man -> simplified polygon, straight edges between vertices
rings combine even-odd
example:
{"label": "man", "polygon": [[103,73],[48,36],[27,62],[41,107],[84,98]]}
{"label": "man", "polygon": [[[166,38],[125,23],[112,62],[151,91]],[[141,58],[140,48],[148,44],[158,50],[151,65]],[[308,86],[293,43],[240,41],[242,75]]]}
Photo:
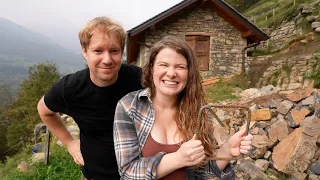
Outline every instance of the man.
{"label": "man", "polygon": [[[142,88],[140,80],[141,78],[141,69],[137,67],[126,64],[121,64],[121,59],[125,45],[126,33],[123,27],[106,17],[97,17],[86,24],[79,33],[79,37],[83,55],[88,64],[88,68],[66,76],[64,77],[50,89],[38,103],[38,111],[42,120],[56,137],[60,140],[78,165],[82,165],[82,172],[85,178],[97,180],[102,179],[119,179],[116,160],[114,152],[113,137],[113,126],[114,114],[117,102],[122,97],[128,93]],[[80,141],[72,138],[72,137],[65,127],[58,112],[72,116],[80,129]]]}

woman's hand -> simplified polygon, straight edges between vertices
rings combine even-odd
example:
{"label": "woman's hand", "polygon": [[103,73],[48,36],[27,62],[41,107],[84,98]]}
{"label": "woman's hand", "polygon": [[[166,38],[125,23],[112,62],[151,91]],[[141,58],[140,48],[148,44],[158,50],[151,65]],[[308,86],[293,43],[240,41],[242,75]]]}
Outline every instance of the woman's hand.
{"label": "woman's hand", "polygon": [[182,144],[180,148],[175,152],[177,156],[177,159],[180,163],[180,167],[191,166],[195,165],[201,162],[205,157],[205,153],[204,148],[200,140],[196,140],[196,135],[194,135],[192,139]]}
{"label": "woman's hand", "polygon": [[252,149],[252,142],[253,136],[250,134],[249,134],[246,136],[245,137],[246,129],[242,129],[244,130],[239,131],[232,136],[228,141],[227,143],[229,147],[229,151],[232,156],[238,156],[241,154],[249,154],[251,149]]}

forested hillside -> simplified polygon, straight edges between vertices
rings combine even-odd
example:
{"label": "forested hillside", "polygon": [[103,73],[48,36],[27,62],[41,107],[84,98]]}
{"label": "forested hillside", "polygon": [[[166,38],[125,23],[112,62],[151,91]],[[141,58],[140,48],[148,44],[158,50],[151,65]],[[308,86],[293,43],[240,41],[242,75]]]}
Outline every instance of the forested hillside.
{"label": "forested hillside", "polygon": [[28,67],[38,63],[48,61],[56,63],[61,73],[65,74],[73,72],[84,67],[85,62],[80,54],[76,54],[66,50],[49,38],[25,28],[6,19],[0,17],[0,86],[7,86],[15,94],[17,93],[19,84],[21,83],[21,80],[26,78],[28,74]]}

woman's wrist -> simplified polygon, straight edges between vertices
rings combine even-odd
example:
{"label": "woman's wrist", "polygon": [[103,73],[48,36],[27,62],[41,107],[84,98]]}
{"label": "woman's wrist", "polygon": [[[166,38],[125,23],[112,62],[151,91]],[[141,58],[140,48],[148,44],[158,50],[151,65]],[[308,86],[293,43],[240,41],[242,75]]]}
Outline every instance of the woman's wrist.
{"label": "woman's wrist", "polygon": [[219,150],[219,156],[224,157],[233,157],[231,153],[231,149],[228,142],[226,143],[224,143]]}

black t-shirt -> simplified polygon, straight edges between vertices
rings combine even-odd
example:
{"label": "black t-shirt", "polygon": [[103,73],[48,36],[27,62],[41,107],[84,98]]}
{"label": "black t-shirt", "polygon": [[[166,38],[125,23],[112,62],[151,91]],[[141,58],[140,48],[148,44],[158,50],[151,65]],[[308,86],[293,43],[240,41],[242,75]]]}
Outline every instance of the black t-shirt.
{"label": "black t-shirt", "polygon": [[87,179],[119,179],[118,170],[114,151],[113,136],[113,124],[116,105],[119,100],[128,93],[142,88],[141,83],[141,68],[126,64],[122,64],[118,74],[118,80],[113,84],[106,87],[97,87],[91,80],[89,74],[89,69],[85,69],[63,77],[59,82],[55,84],[45,96],[44,101],[46,105],[51,111],[64,113],[73,117],[80,129],[81,150],[85,164],[81,171]]}

